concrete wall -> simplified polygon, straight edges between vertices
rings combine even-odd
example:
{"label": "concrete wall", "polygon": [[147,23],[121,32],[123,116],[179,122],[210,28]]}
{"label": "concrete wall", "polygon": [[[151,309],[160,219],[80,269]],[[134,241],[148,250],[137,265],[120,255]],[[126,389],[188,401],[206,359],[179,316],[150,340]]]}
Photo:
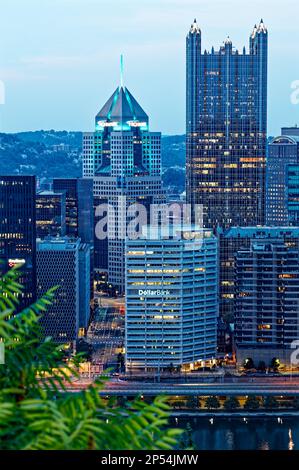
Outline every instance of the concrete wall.
{"label": "concrete wall", "polygon": [[291,355],[295,350],[288,348],[289,349],[263,348],[236,348],[236,352],[237,364],[238,366],[242,366],[245,359],[248,358],[252,358],[256,368],[260,361],[264,361],[267,367],[270,365],[271,361],[274,357],[279,359],[281,365],[285,364],[290,365]]}

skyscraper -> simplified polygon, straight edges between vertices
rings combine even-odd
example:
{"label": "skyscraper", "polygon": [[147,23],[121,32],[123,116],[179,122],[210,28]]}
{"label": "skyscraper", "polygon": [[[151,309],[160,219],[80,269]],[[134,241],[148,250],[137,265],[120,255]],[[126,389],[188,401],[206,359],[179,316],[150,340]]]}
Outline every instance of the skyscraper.
{"label": "skyscraper", "polygon": [[237,359],[239,363],[250,358],[257,364],[263,360],[268,367],[274,357],[283,363],[290,363],[292,342],[298,340],[299,330],[299,306],[298,302],[299,284],[299,248],[290,244],[279,238],[270,240],[258,240],[252,241],[250,248],[238,252],[236,256],[236,290],[235,313],[236,322],[235,337],[237,352]]}
{"label": "skyscraper", "polygon": [[121,85],[115,91],[96,116],[95,121],[95,132],[83,134],[83,177],[93,178],[94,184],[94,197],[98,204],[109,204],[108,214],[107,237],[99,237],[97,233],[98,224],[105,211],[100,209],[100,214],[96,211],[95,244],[97,256],[95,268],[99,270],[107,269],[109,282],[123,292],[125,285],[125,258],[124,254],[126,231],[128,219],[126,215],[127,208],[132,204],[139,202],[148,208],[152,204],[158,204],[164,201],[164,194],[161,177],[161,136],[159,132],[149,132],[149,120],[147,115],[127,88]]}
{"label": "skyscraper", "polygon": [[3,273],[15,265],[20,265],[20,271],[21,275],[19,280],[24,288],[23,292],[19,297],[20,304],[18,308],[21,309],[31,304],[36,298],[36,209],[35,205],[36,183],[35,176],[0,176],[0,260],[4,263],[0,264],[0,269]]}
{"label": "skyscraper", "polygon": [[49,237],[37,242],[37,288],[39,296],[43,295],[46,291],[54,286],[58,286],[53,304],[49,306],[46,313],[42,316],[41,323],[44,330],[44,336],[51,336],[56,343],[70,343],[76,340],[79,332],[79,328],[86,329],[89,320],[90,310],[90,248],[88,244],[82,244],[79,238],[73,239],[67,237],[54,239]]}
{"label": "skyscraper", "polygon": [[65,192],[66,200],[66,236],[79,237],[83,243],[93,244],[93,194],[92,189],[93,187],[91,179],[75,178],[53,178],[53,192]]}
{"label": "skyscraper", "polygon": [[287,204],[288,224],[292,226],[299,227],[299,164],[294,165],[288,165],[287,172],[286,194]]}
{"label": "skyscraper", "polygon": [[37,227],[36,232],[37,238],[43,238],[47,236],[64,236],[66,229],[66,199],[65,192],[58,193],[51,191],[39,191],[36,196],[36,225]]}
{"label": "skyscraper", "polygon": [[182,232],[174,227],[173,234],[170,238],[164,236],[163,229],[160,235],[146,236],[157,227],[151,226],[143,239],[126,240],[126,369],[157,369],[162,370],[172,366],[191,370],[201,365],[203,361],[211,362],[216,358],[217,336],[218,296],[217,259],[217,240],[212,231],[199,229]]}
{"label": "skyscraper", "polygon": [[70,237],[80,238],[81,242],[89,244],[90,248],[90,297],[92,309],[94,308],[93,303],[94,277],[94,210],[93,187],[93,181],[89,178],[53,178],[53,191],[59,193],[64,192],[66,200],[66,235]]}
{"label": "skyscraper", "polygon": [[[299,128],[283,128],[281,136],[275,137],[270,143],[268,147],[266,181],[266,221],[267,225],[282,226],[286,226],[290,223],[288,211],[288,180],[289,166],[299,164]],[[287,131],[290,135],[286,134]]]}
{"label": "skyscraper", "polygon": [[228,227],[234,225],[258,225],[264,223],[265,209],[265,174],[267,111],[267,52],[268,32],[262,20],[253,30],[249,40],[249,52],[235,50],[229,36],[217,52],[213,47],[211,52],[202,51],[202,33],[195,19],[187,36],[186,48],[187,54],[187,140],[186,183],[187,201],[192,204],[201,204],[203,208],[203,225],[211,229],[217,226]]}
{"label": "skyscraper", "polygon": [[235,257],[238,251],[243,250],[249,250],[251,243],[256,241],[262,243],[269,243],[274,240],[280,240],[287,245],[299,248],[299,229],[295,227],[232,227],[228,229],[218,229],[218,234],[221,250],[219,263],[220,267],[220,315],[229,321],[233,322],[235,306],[235,293],[236,285],[235,271],[236,267],[235,262]]}

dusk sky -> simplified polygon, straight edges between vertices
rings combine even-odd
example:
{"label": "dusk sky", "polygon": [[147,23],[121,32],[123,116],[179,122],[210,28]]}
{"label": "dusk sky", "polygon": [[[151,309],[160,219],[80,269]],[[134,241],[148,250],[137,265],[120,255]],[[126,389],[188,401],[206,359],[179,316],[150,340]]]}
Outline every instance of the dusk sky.
{"label": "dusk sky", "polygon": [[0,132],[44,129],[93,131],[94,116],[119,84],[119,56],[123,52],[125,68],[124,80],[125,84],[150,117],[151,130],[159,130],[166,134],[185,133],[185,37],[195,16],[202,31],[203,48],[210,49],[213,44],[217,50],[228,34],[238,49],[248,45],[248,39],[255,23],[263,18],[269,32],[268,135],[278,134],[281,126],[299,124],[299,106],[291,103],[291,83],[299,79],[299,4],[297,0],[182,0],[1,0],[0,31],[0,79],[4,82],[6,90],[5,104],[0,106]]}

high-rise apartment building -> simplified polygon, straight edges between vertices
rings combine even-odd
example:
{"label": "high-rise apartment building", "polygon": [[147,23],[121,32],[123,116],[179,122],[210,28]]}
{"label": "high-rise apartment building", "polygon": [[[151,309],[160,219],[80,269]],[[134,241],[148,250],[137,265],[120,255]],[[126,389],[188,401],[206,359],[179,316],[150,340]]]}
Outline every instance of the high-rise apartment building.
{"label": "high-rise apartment building", "polygon": [[80,327],[83,331],[87,327],[90,313],[90,252],[90,248],[88,244],[82,244],[80,238],[72,239],[67,237],[54,239],[49,237],[42,240],[37,240],[37,288],[39,296],[43,295],[49,289],[58,285],[54,300],[42,317],[41,322],[44,332],[44,336],[51,336],[56,343],[71,343],[77,339]]}
{"label": "high-rise apartment building", "polygon": [[292,341],[298,341],[299,329],[299,305],[298,301],[299,289],[299,252],[298,247],[292,246],[281,239],[263,240],[253,240],[249,249],[239,250],[236,256],[235,283],[236,292],[235,307],[235,338],[238,363],[250,358],[257,364],[262,360],[268,366],[275,357],[282,363],[290,364],[292,351]]}
{"label": "high-rise apartment building", "polygon": [[203,223],[206,228],[252,225],[264,224],[265,208],[265,172],[267,116],[267,54],[268,32],[262,20],[254,29],[249,39],[249,50],[238,51],[234,48],[231,39],[227,38],[220,50],[203,51],[201,31],[195,19],[187,36],[186,50],[187,54],[187,142],[186,181],[187,203],[203,205]]}
{"label": "high-rise apartment building", "polygon": [[[170,367],[183,368],[187,370],[195,369],[205,361],[211,362],[216,358],[218,305],[217,250],[217,240],[211,231],[201,229],[184,232],[174,230],[172,238],[164,237],[163,230],[159,236],[157,227],[150,227],[145,233],[145,237],[137,240],[126,240],[126,364],[127,369],[164,370]],[[154,228],[157,232],[152,236]]]}
{"label": "high-rise apartment building", "polygon": [[47,236],[57,237],[55,236],[64,236],[66,231],[66,199],[65,192],[58,193],[51,191],[39,191],[36,196],[36,234],[37,238],[44,238]]}
{"label": "high-rise apartment building", "polygon": [[[120,85],[95,117],[95,133],[85,133],[83,139],[83,176],[87,178],[93,178],[94,199],[97,203],[95,225],[95,268],[101,271],[107,269],[108,273],[109,283],[118,288],[119,292],[123,292],[125,285],[125,240],[127,233],[128,218],[126,213],[129,206],[133,204],[140,203],[149,208],[151,204],[158,204],[164,201],[164,194],[161,177],[161,136],[159,132],[149,132],[149,120],[147,115],[126,87]],[[101,219],[107,213],[108,225],[106,226],[107,236],[102,231],[100,234]]]}
{"label": "high-rise apartment building", "polygon": [[31,304],[36,298],[36,209],[35,205],[36,183],[35,176],[0,176],[0,259],[3,263],[0,266],[0,271],[5,272],[10,268],[16,265],[20,265],[20,276],[19,281],[24,287],[22,294],[19,297],[19,310]]}

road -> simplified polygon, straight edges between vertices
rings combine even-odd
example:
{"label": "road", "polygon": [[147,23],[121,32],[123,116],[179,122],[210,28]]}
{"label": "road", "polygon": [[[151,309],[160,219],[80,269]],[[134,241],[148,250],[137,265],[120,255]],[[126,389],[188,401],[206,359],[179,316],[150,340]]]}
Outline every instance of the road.
{"label": "road", "polygon": [[104,395],[121,395],[128,396],[137,394],[150,396],[163,395],[195,395],[199,396],[216,395],[223,395],[227,396],[232,395],[276,395],[274,396],[284,395],[299,396],[299,379],[297,378],[289,381],[268,379],[266,380],[256,378],[254,382],[243,383],[219,383],[215,384],[207,383],[188,383],[164,384],[136,382],[128,382],[115,379],[109,381],[101,394]]}
{"label": "road", "polygon": [[[254,382],[247,381],[229,382],[208,383],[204,382],[192,383],[152,383],[125,381],[118,378],[111,377],[100,394],[103,396],[109,396],[113,395],[122,396],[134,396],[138,395],[151,396],[161,395],[176,396],[206,396],[210,395],[227,396],[269,395],[280,396],[299,396],[299,378],[286,379],[278,377],[268,378],[255,378]],[[85,388],[93,381],[79,383],[75,381],[69,389],[75,392]]]}
{"label": "road", "polygon": [[111,367],[115,367],[117,364],[117,354],[122,351],[124,344],[124,315],[120,313],[121,305],[110,303],[102,302],[102,306],[96,311],[95,319],[90,326],[87,335],[87,341],[93,346],[92,363],[100,366],[104,369]]}

